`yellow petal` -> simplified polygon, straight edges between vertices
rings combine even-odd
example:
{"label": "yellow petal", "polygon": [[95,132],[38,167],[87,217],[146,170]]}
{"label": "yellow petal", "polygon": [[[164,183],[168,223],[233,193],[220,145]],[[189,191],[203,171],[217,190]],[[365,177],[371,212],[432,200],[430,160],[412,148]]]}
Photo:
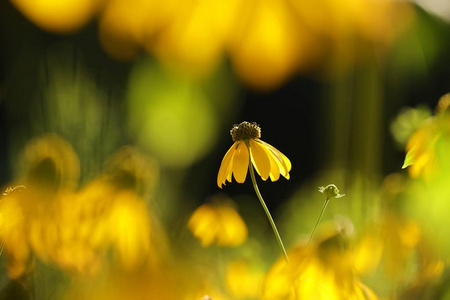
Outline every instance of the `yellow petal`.
{"label": "yellow petal", "polygon": [[222,188],[222,185],[226,183],[227,177],[231,183],[231,168],[232,159],[236,149],[237,143],[238,142],[235,142],[226,153],[221,163],[218,174],[217,181],[219,188]]}
{"label": "yellow petal", "polygon": [[233,173],[235,178],[238,183],[242,183],[245,181],[249,164],[249,154],[246,143],[242,141],[240,141],[233,159]]}
{"label": "yellow petal", "polygon": [[275,159],[273,155],[269,154],[268,155],[270,162],[270,177],[272,182],[276,181],[279,179],[280,175],[280,168]]}
{"label": "yellow petal", "polygon": [[150,237],[151,235],[150,222],[145,202],[137,195],[130,191],[126,191],[118,194],[114,200],[114,204],[111,208],[110,217],[109,236],[114,246],[122,266],[127,270],[131,270],[142,265],[145,261],[150,251]]}
{"label": "yellow petal", "polygon": [[238,142],[235,142],[234,145],[234,149],[233,154],[226,170],[227,177],[226,180],[231,183],[232,181],[233,168],[234,160],[234,156],[238,147]]}
{"label": "yellow petal", "polygon": [[273,156],[272,157],[277,164],[279,168],[280,172],[286,179],[290,179],[289,172],[292,167],[290,160],[287,157],[274,147],[267,143],[261,140],[259,140],[260,143],[265,146],[264,148],[269,155],[269,156]]}
{"label": "yellow petal", "polygon": [[249,140],[250,146],[251,160],[256,170],[263,180],[267,180],[269,176],[271,169],[271,164],[268,155],[264,150],[263,146],[252,139]]}

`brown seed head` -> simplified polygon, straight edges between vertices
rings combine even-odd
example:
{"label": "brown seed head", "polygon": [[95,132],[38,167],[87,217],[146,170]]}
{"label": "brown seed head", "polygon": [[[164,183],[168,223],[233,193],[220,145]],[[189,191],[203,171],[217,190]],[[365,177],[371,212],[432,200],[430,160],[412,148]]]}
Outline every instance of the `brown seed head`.
{"label": "brown seed head", "polygon": [[261,137],[261,130],[257,123],[253,122],[251,123],[246,121],[242,122],[243,123],[233,125],[232,129],[230,131],[231,137],[232,135],[233,142],[250,139],[251,138],[255,139]]}

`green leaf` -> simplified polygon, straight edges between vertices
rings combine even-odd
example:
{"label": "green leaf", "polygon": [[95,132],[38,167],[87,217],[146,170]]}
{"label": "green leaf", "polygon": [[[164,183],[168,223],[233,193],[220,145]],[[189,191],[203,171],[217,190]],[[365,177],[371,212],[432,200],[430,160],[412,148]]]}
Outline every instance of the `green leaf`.
{"label": "green leaf", "polygon": [[411,150],[407,152],[404,163],[402,167],[402,169],[403,169],[413,164],[414,162],[414,154],[412,150]]}

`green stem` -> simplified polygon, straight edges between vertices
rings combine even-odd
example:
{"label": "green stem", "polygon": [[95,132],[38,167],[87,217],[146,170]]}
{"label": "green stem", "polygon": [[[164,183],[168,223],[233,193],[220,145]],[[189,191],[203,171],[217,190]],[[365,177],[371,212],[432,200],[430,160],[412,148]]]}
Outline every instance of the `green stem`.
{"label": "green stem", "polygon": [[316,223],[314,227],[308,242],[307,247],[309,247],[309,245],[313,237],[317,227],[320,221],[327,206],[329,202],[329,200],[328,198],[326,199],[321,212],[319,218],[318,218]]}
{"label": "green stem", "polygon": [[284,255],[286,261],[289,265],[289,259],[280,235],[278,231],[274,221],[270,213],[268,208],[265,203],[260,192],[256,181],[254,171],[251,162],[249,164],[249,168],[252,181],[254,189],[261,204],[271,225],[279,246],[281,250]]}

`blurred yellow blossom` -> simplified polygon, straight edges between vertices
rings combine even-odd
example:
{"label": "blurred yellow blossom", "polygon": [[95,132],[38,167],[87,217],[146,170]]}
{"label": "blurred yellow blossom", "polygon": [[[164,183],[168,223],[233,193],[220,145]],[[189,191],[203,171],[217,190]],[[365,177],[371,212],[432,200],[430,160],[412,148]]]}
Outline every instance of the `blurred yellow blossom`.
{"label": "blurred yellow blossom", "polygon": [[420,176],[424,178],[429,179],[437,175],[441,175],[447,171],[450,165],[450,161],[447,154],[450,149],[450,114],[448,110],[448,95],[444,95],[440,100],[437,106],[437,115],[433,117],[428,118],[410,138],[406,146],[407,153],[404,161],[403,168],[407,167],[411,177],[416,178]]}
{"label": "blurred yellow blossom", "polygon": [[296,15],[291,8],[288,1],[265,1],[253,0],[240,3],[240,17],[236,23],[231,41],[230,57],[236,71],[245,82],[256,88],[272,88],[279,85],[296,72],[302,62],[310,59],[314,50],[312,45],[308,44],[309,36],[300,25]]}
{"label": "blurred yellow blossom", "polygon": [[100,267],[108,261],[111,252],[118,265],[124,270],[131,270],[149,263],[156,263],[159,252],[152,245],[160,245],[162,240],[151,232],[150,214],[145,201],[137,193],[148,196],[150,192],[142,187],[144,181],[150,182],[158,177],[157,165],[132,148],[124,148],[110,159],[106,174],[93,181],[77,192],[76,189],[79,172],[78,157],[69,144],[57,135],[45,135],[31,140],[24,150],[23,173],[19,179],[27,184],[27,188],[8,189],[0,202],[0,211],[1,215],[0,234],[8,259],[8,270],[10,278],[18,278],[26,272],[32,257],[38,258],[41,262],[58,266],[61,270],[84,274],[98,273]]}
{"label": "blurred yellow blossom", "polygon": [[[234,26],[240,15],[241,2],[237,0],[224,0],[208,1],[202,0],[198,1],[188,0],[183,2],[175,1],[165,1],[169,3],[165,8],[161,8],[163,12],[173,8],[166,24],[157,35],[155,39],[147,39],[144,45],[149,51],[154,53],[165,65],[180,70],[192,75],[200,75],[209,74],[214,71],[223,59],[230,39],[235,33]],[[176,6],[172,5],[176,2]]]}
{"label": "blurred yellow blossom", "polygon": [[226,274],[226,286],[228,291],[233,297],[233,299],[258,299],[260,295],[262,282],[264,275],[263,271],[252,265],[250,261],[241,259],[236,260],[228,264]]}
{"label": "blurred yellow blossom", "polygon": [[[378,299],[376,295],[366,286],[362,284],[354,270],[353,252],[349,243],[350,242],[345,229],[339,229],[332,226],[320,235],[321,237],[317,244],[312,244],[308,247],[305,245],[300,245],[294,248],[289,251],[290,262],[288,265],[283,259],[279,259],[272,267],[267,274],[263,286],[263,299],[336,299]],[[365,259],[371,259],[369,256]]]}
{"label": "blurred yellow blossom", "polygon": [[104,0],[35,0],[31,1],[25,0],[12,0],[11,2],[26,16],[40,27],[51,32],[60,33],[71,33],[83,27],[95,14]]}
{"label": "blurred yellow blossom", "polygon": [[35,188],[39,191],[47,190],[52,193],[59,190],[72,191],[77,188],[80,172],[79,158],[70,144],[56,134],[44,134],[44,135],[31,139],[27,144],[23,152],[20,164],[21,169],[20,180],[24,181],[29,189]]}
{"label": "blurred yellow blossom", "polygon": [[204,204],[197,208],[191,216],[188,222],[188,226],[192,233],[196,237],[201,241],[201,246],[206,247],[215,244],[222,246],[237,246],[243,243],[247,238],[248,232],[246,224],[232,205],[229,200],[217,199],[208,203]]}
{"label": "blurred yellow blossom", "polygon": [[232,181],[232,174],[238,183],[242,183],[245,181],[250,161],[263,180],[269,178],[273,181],[278,180],[281,173],[286,179],[290,179],[289,172],[292,166],[290,160],[282,153],[272,146],[260,140],[261,134],[260,127],[255,123],[251,123],[244,121],[238,125],[234,125],[230,132],[234,143],[224,156],[217,177],[217,184],[221,189],[227,180],[230,182]]}
{"label": "blurred yellow blossom", "polygon": [[8,276],[13,279],[17,279],[27,271],[31,265],[31,252],[26,233],[27,229],[25,225],[26,216],[23,209],[23,199],[20,194],[26,189],[23,185],[9,188],[5,191],[0,199],[0,213],[1,217],[0,230],[0,235],[3,251],[7,257],[7,266]]}
{"label": "blurred yellow blossom", "polygon": [[111,212],[109,222],[109,235],[111,242],[116,248],[120,263],[127,269],[131,269],[142,264],[148,256],[151,250],[150,240],[151,234],[150,227],[150,223],[145,202],[134,193],[129,191],[118,192],[116,196],[117,200],[111,208]]}
{"label": "blurred yellow blossom", "polygon": [[106,177],[115,185],[125,189],[129,189],[137,192],[142,197],[146,199],[151,195],[159,183],[159,166],[155,159],[151,158],[142,151],[136,147],[130,146],[123,146],[123,147],[114,152],[107,160],[104,172]]}
{"label": "blurred yellow blossom", "polygon": [[[140,267],[145,264],[157,262],[158,251],[150,245],[159,238],[152,234],[150,216],[145,200],[138,195],[134,189],[118,184],[118,179],[110,175],[92,181],[72,197],[70,211],[67,211],[67,216],[62,223],[63,241],[60,245],[60,252],[66,255],[58,256],[57,264],[66,268],[88,273],[95,272],[99,265],[103,264],[107,254],[110,250],[118,265],[125,270],[130,270]],[[121,184],[127,184],[123,180]]]}
{"label": "blurred yellow blossom", "polygon": [[101,44],[108,54],[117,60],[131,60],[137,58],[142,48],[154,55],[166,66],[180,70],[191,75],[211,74],[228,56],[238,76],[249,85],[262,90],[279,86],[299,71],[308,72],[314,70],[329,72],[329,63],[336,59],[345,67],[369,55],[374,47],[383,51],[411,20],[410,3],[390,0],[347,0],[337,3],[331,0],[309,1],[287,0],[212,1],[174,0],[163,1],[123,0],[65,0],[61,1],[47,0],[13,0],[13,4],[28,18],[42,28],[51,32],[67,33],[79,29],[95,15],[99,15],[99,36]]}

